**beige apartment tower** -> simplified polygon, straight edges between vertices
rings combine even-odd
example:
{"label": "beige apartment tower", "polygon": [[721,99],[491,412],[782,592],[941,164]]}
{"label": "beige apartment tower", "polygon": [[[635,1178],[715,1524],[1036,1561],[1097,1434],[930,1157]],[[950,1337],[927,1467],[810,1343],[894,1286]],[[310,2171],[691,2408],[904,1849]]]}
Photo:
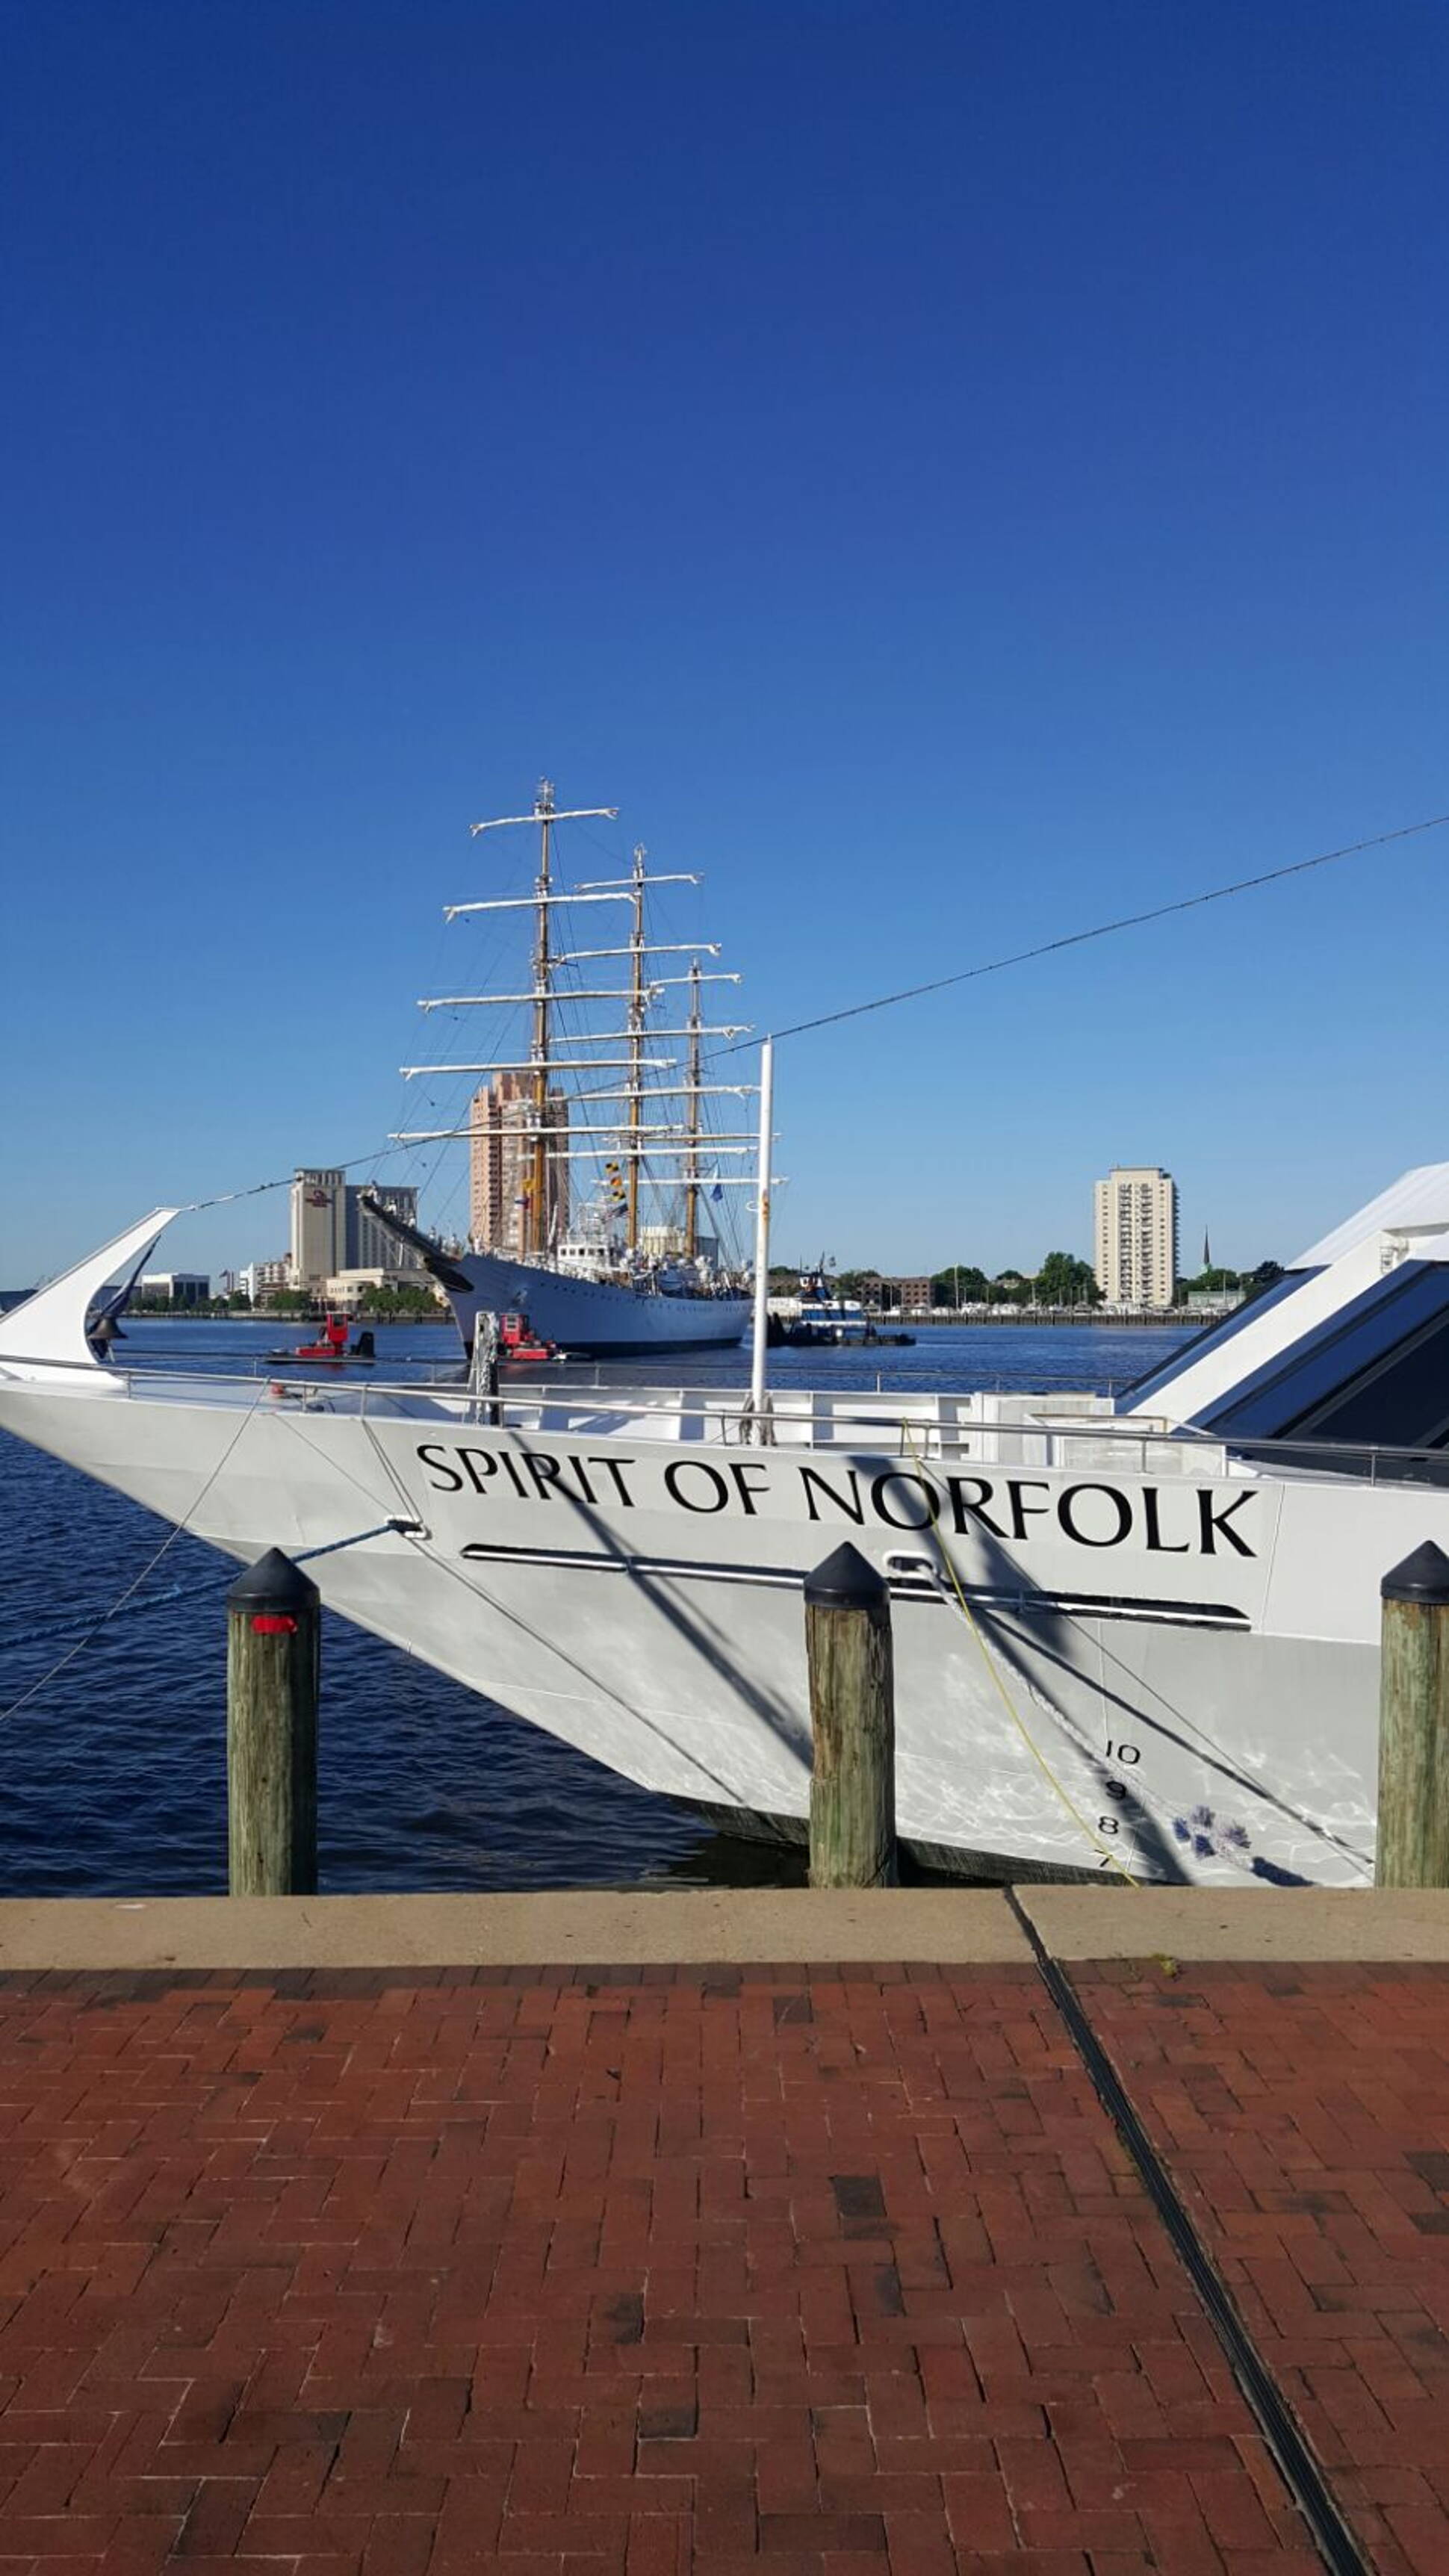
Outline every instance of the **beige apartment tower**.
{"label": "beige apartment tower", "polygon": [[[491,1076],[473,1096],[470,1109],[470,1239],[475,1249],[509,1255],[521,1255],[527,1242],[525,1225],[535,1126],[534,1076],[530,1073],[503,1072]],[[551,1245],[567,1230],[569,1209],[568,1164],[561,1154],[549,1154],[546,1164],[545,1245]],[[567,1144],[568,1104],[562,1092],[550,1091],[544,1117],[545,1126],[557,1132],[561,1147]]]}
{"label": "beige apartment tower", "polygon": [[1176,1286],[1178,1221],[1176,1185],[1171,1175],[1160,1167],[1115,1167],[1095,1188],[1095,1274],[1106,1303],[1143,1308],[1171,1308]]}

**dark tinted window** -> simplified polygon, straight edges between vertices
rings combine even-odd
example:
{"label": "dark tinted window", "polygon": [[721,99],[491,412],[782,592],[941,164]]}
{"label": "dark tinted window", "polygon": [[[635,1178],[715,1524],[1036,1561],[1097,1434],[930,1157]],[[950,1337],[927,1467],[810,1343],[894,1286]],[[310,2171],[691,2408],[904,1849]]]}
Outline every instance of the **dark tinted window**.
{"label": "dark tinted window", "polygon": [[1431,1445],[1449,1409],[1449,1265],[1409,1262],[1401,1265],[1199,1417],[1201,1427],[1225,1437],[1280,1438],[1310,1432],[1319,1438],[1358,1439],[1396,1445]]}
{"label": "dark tinted window", "polygon": [[1124,1401],[1136,1405],[1177,1380],[1190,1366],[1234,1337],[1246,1324],[1255,1320],[1320,1273],[1316,1270],[1285,1273],[1273,1286],[1174,1352],[1169,1360],[1159,1363],[1121,1390]]}

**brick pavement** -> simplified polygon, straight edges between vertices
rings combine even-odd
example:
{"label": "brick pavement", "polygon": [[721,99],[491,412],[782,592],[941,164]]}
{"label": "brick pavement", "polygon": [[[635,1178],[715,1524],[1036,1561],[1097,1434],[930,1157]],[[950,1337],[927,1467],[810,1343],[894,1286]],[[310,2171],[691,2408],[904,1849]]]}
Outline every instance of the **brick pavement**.
{"label": "brick pavement", "polygon": [[1449,1971],[1437,1966],[1185,1966],[1174,1978],[1141,1963],[1074,1970],[1077,1988],[1250,2330],[1381,2576],[1449,2576]]}
{"label": "brick pavement", "polygon": [[[1318,2567],[1200,2311],[1033,1969],[880,1969],[55,1974],[0,1982],[0,2576],[295,2569],[299,2576],[440,2576],[495,2563],[516,2576],[741,2576],[1141,2576],[1307,2576]],[[1307,2060],[1380,1990],[1342,2010],[1313,1986],[1297,2041],[1285,1996],[1188,1980],[1168,1998],[1138,1978],[1093,1986],[1122,2049],[1140,2012],[1153,2044],[1136,2055],[1174,2154],[1197,2155],[1225,2231],[1264,2195],[1265,2226],[1229,2252],[1260,2286],[1281,2362],[1313,2389],[1314,2430],[1354,2441],[1365,2397],[1398,2438],[1373,2501],[1416,2576],[1441,2490],[1424,2464],[1440,2331],[1422,2276],[1443,2266],[1441,2167],[1442,2054],[1423,2026],[1431,1987],[1391,1981],[1375,2106]],[[1256,2166],[1250,2144],[1281,2048],[1303,2052]],[[1409,2112],[1419,2160],[1393,2172],[1363,2144]],[[1336,2174],[1305,2207],[1302,2164],[1328,2156]],[[1228,2064],[1225,2020],[1256,2018],[1246,2052]]]}

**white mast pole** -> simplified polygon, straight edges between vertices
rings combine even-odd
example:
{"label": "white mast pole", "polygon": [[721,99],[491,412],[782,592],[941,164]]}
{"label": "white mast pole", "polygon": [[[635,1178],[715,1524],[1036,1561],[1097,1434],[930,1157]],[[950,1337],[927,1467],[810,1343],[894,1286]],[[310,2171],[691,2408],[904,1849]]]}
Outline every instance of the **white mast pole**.
{"label": "white mast pole", "polygon": [[[629,1131],[631,1144],[636,1146],[642,1122],[642,1073],[646,1009],[644,975],[645,846],[637,843],[633,855],[632,972],[628,1018],[631,1062]],[[627,1185],[627,1253],[631,1262],[639,1259],[639,1161],[636,1153],[630,1162]]]}
{"label": "white mast pole", "polygon": [[761,1045],[757,1201],[750,1412],[759,1430],[765,1403],[768,1320],[771,1149],[773,1118],[773,1038],[767,1035]]}
{"label": "white mast pole", "polygon": [[701,1124],[701,1077],[702,1061],[700,1037],[700,979],[698,959],[694,959],[691,971],[690,1043],[688,1060],[690,1153],[687,1175],[685,1218],[686,1233],[685,1250],[687,1261],[692,1264],[698,1253],[698,1209],[699,1167],[698,1146]]}
{"label": "white mast pole", "polygon": [[549,1082],[550,987],[549,902],[551,883],[550,828],[554,810],[554,790],[549,780],[540,781],[536,799],[536,814],[541,830],[540,863],[536,889],[537,913],[534,960],[535,990],[533,1041],[535,1068],[533,1090],[537,1134],[530,1159],[530,1188],[523,1215],[521,1255],[546,1252],[548,1245],[549,1156],[545,1127]]}

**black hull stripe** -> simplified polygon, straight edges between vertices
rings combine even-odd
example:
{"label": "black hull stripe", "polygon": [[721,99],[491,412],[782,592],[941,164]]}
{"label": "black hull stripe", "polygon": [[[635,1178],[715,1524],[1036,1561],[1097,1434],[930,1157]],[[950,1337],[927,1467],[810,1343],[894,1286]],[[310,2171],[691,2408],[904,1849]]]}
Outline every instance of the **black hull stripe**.
{"label": "black hull stripe", "polygon": [[[465,1544],[459,1554],[466,1561],[650,1578],[683,1579],[798,1592],[805,1582],[807,1569],[659,1557],[617,1556],[593,1550],[552,1549],[491,1542]],[[1030,1616],[1037,1614],[1104,1618],[1150,1624],[1220,1628],[1247,1632],[1252,1625],[1247,1614],[1231,1604],[1096,1594],[1063,1590],[1023,1590],[967,1585],[964,1592],[972,1606]],[[891,1599],[954,1607],[953,1598],[927,1577],[890,1576]]]}

